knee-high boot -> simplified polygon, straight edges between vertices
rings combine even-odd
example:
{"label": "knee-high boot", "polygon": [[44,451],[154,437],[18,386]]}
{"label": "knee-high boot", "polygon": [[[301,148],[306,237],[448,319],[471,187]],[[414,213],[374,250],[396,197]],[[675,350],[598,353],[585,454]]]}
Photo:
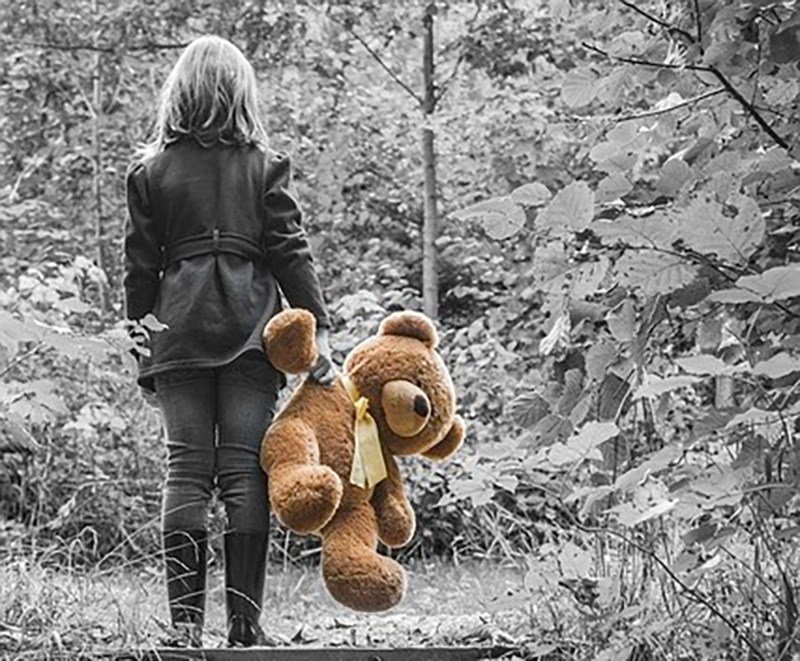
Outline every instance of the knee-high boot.
{"label": "knee-high boot", "polygon": [[267,531],[254,533],[229,531],[224,534],[226,598],[229,645],[238,647],[267,646],[268,641],[258,622],[261,612],[263,596],[269,536]]}
{"label": "knee-high boot", "polygon": [[201,647],[204,622],[208,541],[206,530],[166,530],[163,534],[167,591],[171,618],[176,637],[171,643],[178,646]]}

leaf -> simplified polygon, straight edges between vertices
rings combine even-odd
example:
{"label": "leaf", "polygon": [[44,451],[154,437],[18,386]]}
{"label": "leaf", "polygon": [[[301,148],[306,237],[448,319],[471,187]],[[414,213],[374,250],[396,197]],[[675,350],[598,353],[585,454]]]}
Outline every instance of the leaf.
{"label": "leaf", "polygon": [[601,382],[599,392],[598,417],[601,420],[611,420],[615,418],[630,390],[631,386],[629,382],[612,373],[607,373]]}
{"label": "leaf", "polygon": [[713,200],[694,200],[679,218],[681,240],[689,248],[701,253],[714,253],[721,259],[736,263],[745,262],[756,248],[760,247],[764,234],[764,222],[757,204],[750,198],[743,198],[742,206],[738,214],[732,218],[723,215],[722,206]]}
{"label": "leaf", "polygon": [[679,500],[677,499],[672,499],[670,500],[665,500],[652,506],[641,512],[636,516],[633,519],[628,525],[634,526],[666,513],[673,509],[678,504]]}
{"label": "leaf", "polygon": [[168,329],[168,326],[160,322],[152,313],[148,313],[141,319],[139,323],[144,327],[152,332],[159,332]]}
{"label": "leaf", "polygon": [[594,211],[594,194],[586,183],[581,181],[576,181],[562,189],[539,215],[536,222],[543,228],[554,229],[558,233],[563,233],[569,230],[576,231],[582,231],[588,227],[593,217]]}
{"label": "leaf", "polygon": [[738,304],[754,302],[764,302],[762,297],[749,291],[740,289],[726,289],[711,293],[706,299],[710,302],[714,302],[726,304]]}
{"label": "leaf", "polygon": [[736,284],[737,288],[749,290],[767,301],[777,301],[800,296],[800,263],[786,266],[775,267],[757,275],[740,277]]}
{"label": "leaf", "polygon": [[568,417],[580,398],[583,391],[582,376],[581,370],[577,369],[570,369],[565,373],[564,378],[565,385],[563,393],[557,405],[557,414]]}
{"label": "leaf", "polygon": [[684,387],[697,383],[702,379],[692,376],[682,376],[662,378],[654,375],[648,375],[644,383],[638,388],[634,394],[634,399],[639,399],[645,397],[653,398],[679,388]]}
{"label": "leaf", "polygon": [[670,197],[675,196],[685,183],[691,179],[693,175],[691,167],[681,158],[671,158],[665,162],[661,169],[660,177],[656,185],[657,190]]}
{"label": "leaf", "polygon": [[631,342],[635,336],[636,326],[635,311],[633,306],[633,302],[628,298],[606,314],[606,321],[610,331],[614,337],[619,342]]}
{"label": "leaf", "polygon": [[586,68],[576,68],[566,75],[562,84],[561,93],[561,97],[568,107],[575,108],[585,106],[593,101],[597,93],[597,86],[598,78],[597,74],[590,69]]}
{"label": "leaf", "polygon": [[652,296],[658,294],[667,294],[680,289],[693,281],[697,274],[697,268],[685,262],[680,256],[656,252],[648,250],[637,252],[628,250],[617,262],[618,285],[639,290],[647,296]]}
{"label": "leaf", "polygon": [[773,61],[781,64],[790,62],[800,60],[800,29],[795,24],[782,31],[771,34],[769,42]]}
{"label": "leaf", "polygon": [[566,348],[570,346],[570,321],[569,314],[565,312],[557,319],[549,333],[540,341],[539,351],[544,356],[548,355],[562,348]]}
{"label": "leaf", "polygon": [[718,358],[708,354],[702,354],[697,356],[679,358],[675,360],[676,364],[682,368],[683,370],[692,374],[707,375],[717,375],[730,374],[737,369],[728,365]]}
{"label": "leaf", "polygon": [[631,192],[633,187],[629,180],[623,174],[615,173],[608,176],[601,181],[596,192],[595,197],[596,203],[601,204],[612,202]]}
{"label": "leaf", "polygon": [[765,95],[765,101],[771,106],[785,105],[791,103],[800,92],[800,86],[796,80],[775,80]]}
{"label": "leaf", "polygon": [[572,286],[570,290],[570,298],[573,300],[584,300],[594,295],[603,282],[607,274],[610,267],[610,260],[604,255],[600,255],[599,259],[580,263],[568,274],[568,278],[572,281]]}
{"label": "leaf", "polygon": [[594,421],[585,424],[577,434],[567,440],[566,444],[568,448],[575,450],[582,454],[587,454],[591,453],[602,444],[618,435],[620,431],[617,425],[613,422],[600,422]]}
{"label": "leaf", "polygon": [[550,412],[550,404],[537,393],[531,392],[520,395],[510,402],[507,408],[507,413],[514,422],[524,428],[532,428]]}
{"label": "leaf", "polygon": [[589,576],[593,575],[593,554],[590,550],[583,549],[571,542],[567,541],[562,546],[558,556],[559,564],[563,576],[571,578],[577,578]]}
{"label": "leaf", "polygon": [[518,204],[528,206],[540,206],[547,202],[553,196],[545,185],[538,182],[533,183],[525,184],[515,189],[511,194],[511,200]]}
{"label": "leaf", "polygon": [[605,245],[612,246],[620,243],[633,247],[664,249],[672,245],[677,237],[677,229],[670,217],[662,213],[655,213],[644,218],[634,218],[630,216],[622,216],[612,221],[595,221],[591,226],[592,231],[598,236]]}
{"label": "leaf", "polygon": [[5,346],[13,355],[18,349],[18,344],[22,342],[40,339],[40,331],[28,323],[19,320],[8,312],[0,310],[0,345]]}
{"label": "leaf", "polygon": [[549,4],[552,17],[558,21],[566,20],[569,16],[571,11],[571,4],[570,0],[550,0]]}
{"label": "leaf", "polygon": [[12,413],[7,414],[0,410],[0,451],[7,452],[11,452],[30,453],[35,451],[39,448],[39,444],[27,429],[20,418]]}
{"label": "leaf", "polygon": [[512,237],[525,225],[525,214],[522,208],[508,197],[499,197],[477,203],[454,214],[455,217],[462,220],[475,219],[480,222],[487,234],[495,240],[502,240]]}
{"label": "leaf", "polygon": [[757,363],[752,369],[752,373],[757,376],[764,376],[774,380],[800,370],[800,357],[793,356],[786,352],[782,352],[773,356],[768,360]]}
{"label": "leaf", "polygon": [[674,444],[663,447],[638,466],[627,471],[618,477],[614,484],[614,490],[626,491],[642,483],[647,476],[651,474],[656,474],[668,468],[683,456],[683,447],[679,444]]}
{"label": "leaf", "polygon": [[588,377],[593,381],[601,382],[606,373],[606,368],[614,362],[617,358],[618,352],[615,346],[611,342],[601,341],[602,342],[592,344],[587,353],[585,359],[586,369]]}
{"label": "leaf", "polygon": [[571,300],[582,300],[594,294],[602,283],[608,271],[610,264],[608,258],[601,254],[600,259],[583,262],[576,262],[568,257],[563,241],[558,240],[547,243],[536,250],[532,272],[534,286],[544,293],[552,295],[563,295],[568,294]]}
{"label": "leaf", "polygon": [[569,435],[572,431],[572,426],[570,422],[555,414],[548,414],[534,428],[533,433],[539,440],[542,446],[550,445],[559,439]]}

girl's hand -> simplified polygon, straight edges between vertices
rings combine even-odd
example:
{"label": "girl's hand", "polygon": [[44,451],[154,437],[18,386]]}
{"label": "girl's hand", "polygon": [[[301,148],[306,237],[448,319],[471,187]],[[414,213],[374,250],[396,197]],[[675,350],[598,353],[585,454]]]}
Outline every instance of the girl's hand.
{"label": "girl's hand", "polygon": [[318,360],[309,372],[310,378],[322,386],[330,386],[336,377],[336,373],[331,356],[331,351],[329,346],[327,329],[319,328],[316,334],[316,341],[318,353]]}

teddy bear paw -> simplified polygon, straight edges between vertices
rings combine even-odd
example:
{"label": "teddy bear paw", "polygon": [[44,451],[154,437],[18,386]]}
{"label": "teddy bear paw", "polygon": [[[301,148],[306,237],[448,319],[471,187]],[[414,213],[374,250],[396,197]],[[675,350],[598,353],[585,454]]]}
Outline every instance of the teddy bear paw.
{"label": "teddy bear paw", "polygon": [[398,563],[392,559],[371,552],[334,559],[323,558],[323,575],[326,586],[332,597],[341,604],[355,610],[365,612],[378,612],[391,609],[402,601],[406,590],[406,573]]}
{"label": "teddy bear paw", "polygon": [[282,524],[298,534],[308,534],[318,531],[328,523],[338,509],[343,493],[343,485],[338,475],[330,467],[317,465],[298,466],[280,476],[270,475],[270,499],[273,510]]}

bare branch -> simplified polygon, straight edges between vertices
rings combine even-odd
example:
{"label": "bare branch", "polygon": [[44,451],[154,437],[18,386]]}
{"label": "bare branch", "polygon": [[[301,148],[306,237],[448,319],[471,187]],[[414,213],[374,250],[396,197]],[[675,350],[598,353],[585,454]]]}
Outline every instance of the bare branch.
{"label": "bare branch", "polygon": [[568,515],[576,527],[588,533],[599,534],[609,534],[654,560],[673,582],[688,596],[698,603],[702,605],[710,612],[729,627],[730,631],[740,639],[749,649],[754,659],[765,660],[760,650],[750,638],[721,610],[717,607],[713,600],[698,589],[684,582],[670,566],[653,551],[622,534],[610,528],[600,528],[584,526],[569,511]]}
{"label": "bare branch", "polygon": [[789,150],[790,146],[781,136],[779,136],[758,111],[753,104],[748,101],[715,66],[710,66],[706,69],[715,76],[734,99],[738,101],[748,113],[774,141],[785,150]]}
{"label": "bare branch", "polygon": [[396,83],[418,102],[420,106],[424,106],[424,101],[422,97],[408,85],[390,68],[379,54],[347,23],[340,20],[329,14],[329,18],[345,29],[349,34],[359,42],[362,46],[372,57],[390,76]]}
{"label": "bare branch", "polygon": [[597,53],[610,60],[650,67],[675,70],[686,70],[710,73],[716,77],[725,89],[745,110],[770,137],[773,141],[784,149],[789,150],[790,146],[782,137],[777,134],[752,103],[751,104],[715,66],[703,66],[688,64],[676,64],[662,63],[636,58],[614,56],[603,50],[583,41],[582,46],[591,51]]}
{"label": "bare branch", "polygon": [[702,19],[699,4],[699,0],[694,0],[694,9],[696,25],[696,34],[697,32],[696,42],[700,48],[700,52],[703,53],[704,50],[702,46]]}
{"label": "bare branch", "polygon": [[695,43],[695,38],[690,33],[667,22],[643,10],[627,0],[619,0],[620,3],[638,13],[647,19],[663,28],[670,33],[673,33],[680,36],[690,43]]}
{"label": "bare branch", "polygon": [[583,47],[604,57],[610,60],[636,65],[665,69],[676,70],[684,70],[710,72],[710,67],[687,64],[674,64],[650,61],[638,58],[615,56],[601,49],[586,42],[582,42]]}
{"label": "bare branch", "polygon": [[725,87],[721,87],[681,102],[669,107],[652,110],[636,114],[621,117],[616,121],[620,122],[645,118],[659,115],[671,112],[678,109],[691,105],[708,98],[726,92]]}
{"label": "bare branch", "polygon": [[105,53],[130,52],[184,49],[189,43],[164,44],[156,43],[148,43],[127,47],[123,44],[116,45],[112,46],[108,45],[98,45],[85,43],[75,44],[69,44],[42,42],[32,42],[22,41],[20,45],[33,48],[40,48],[52,50],[67,51],[84,51]]}

